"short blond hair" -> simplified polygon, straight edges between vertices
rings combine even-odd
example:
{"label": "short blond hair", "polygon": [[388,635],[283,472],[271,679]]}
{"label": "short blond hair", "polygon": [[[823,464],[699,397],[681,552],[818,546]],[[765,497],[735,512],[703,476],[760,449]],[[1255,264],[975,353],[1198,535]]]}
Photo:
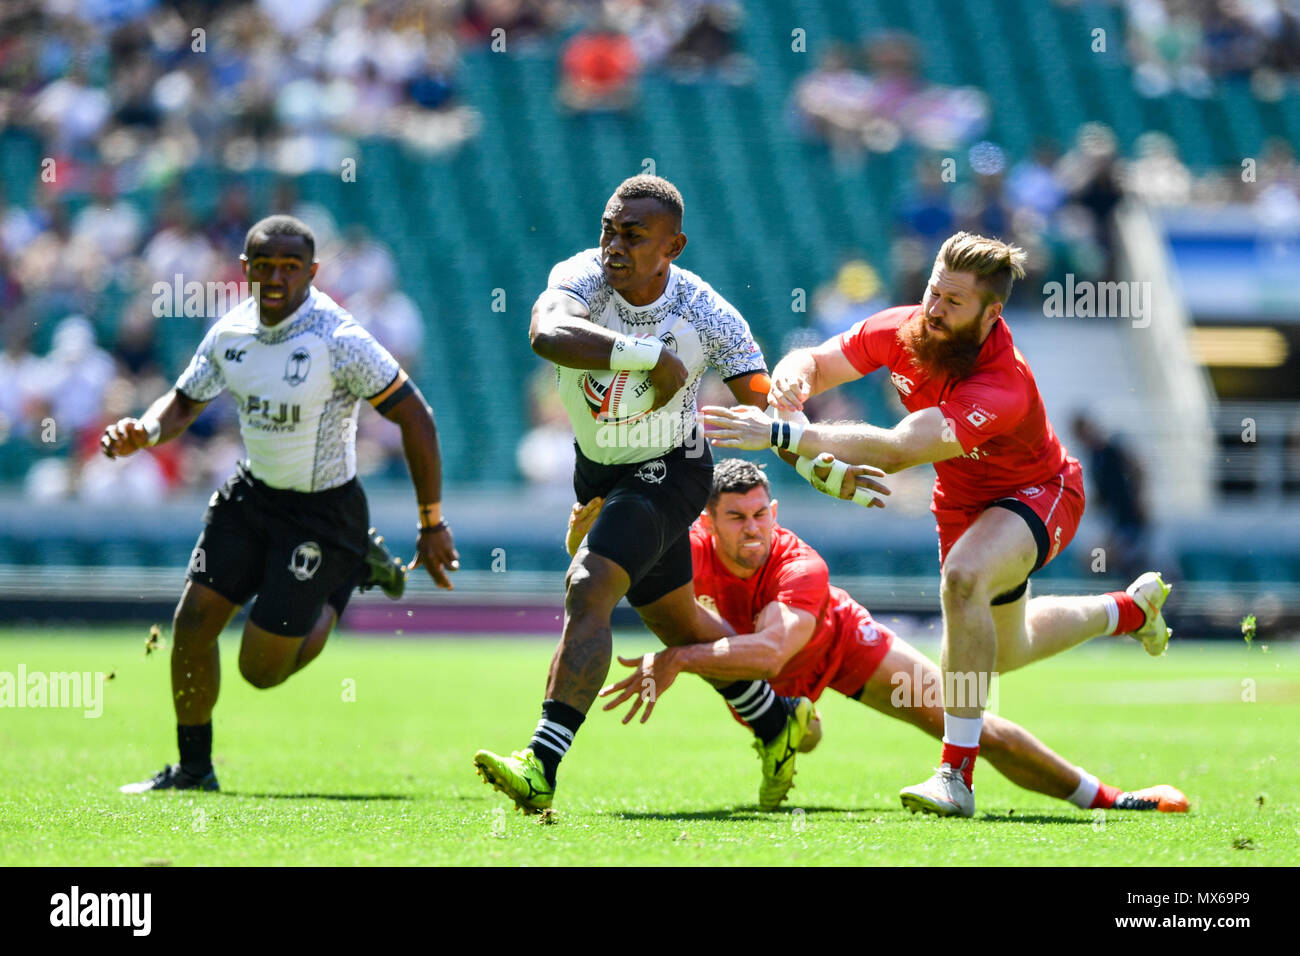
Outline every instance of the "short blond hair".
{"label": "short blond hair", "polygon": [[993,301],[1005,303],[1010,294],[1014,280],[1024,278],[1027,255],[1024,249],[998,240],[962,231],[948,238],[941,247],[936,258],[936,264],[942,264],[948,271],[973,274],[983,291],[982,304],[986,306]]}

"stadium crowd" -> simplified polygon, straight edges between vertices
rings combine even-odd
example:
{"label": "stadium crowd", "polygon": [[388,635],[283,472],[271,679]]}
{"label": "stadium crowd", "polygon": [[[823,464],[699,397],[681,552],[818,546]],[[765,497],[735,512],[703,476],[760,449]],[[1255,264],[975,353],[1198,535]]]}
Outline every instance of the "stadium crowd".
{"label": "stadium crowd", "polygon": [[[475,135],[481,121],[458,70],[462,55],[504,40],[506,56],[552,56],[556,110],[617,111],[637,107],[639,78],[655,70],[679,82],[749,83],[755,72],[742,44],[743,5],[735,0],[432,0],[170,3],[149,0],[13,0],[0,5],[0,137],[11,126],[37,138],[37,156],[54,159],[59,175],[32,190],[0,177],[0,479],[25,481],[30,494],[56,496],[91,487],[81,473],[100,465],[86,436],[140,403],[179,370],[211,316],[159,319],[152,284],[176,275],[225,282],[239,279],[237,258],[249,223],[269,211],[291,211],[315,228],[322,265],[317,284],[345,305],[413,372],[420,373],[425,316],[400,286],[394,252],[360,226],[296,198],[294,177],[315,170],[335,170],[357,138],[389,137],[430,153],[449,153]],[[906,150],[913,169],[897,191],[890,262],[851,249],[813,300],[808,326],[780,343],[785,349],[842,328],[880,303],[916,294],[939,239],[960,228],[1002,236],[1028,249],[1035,273],[1015,291],[1026,297],[1041,278],[1065,272],[1102,280],[1113,272],[1109,214],[1127,193],[1156,205],[1232,201],[1250,203],[1271,222],[1300,223],[1300,170],[1291,144],[1276,139],[1260,154],[1255,182],[1245,183],[1238,169],[1190,170],[1167,135],[1149,132],[1129,149],[1105,126],[1087,123],[1067,146],[1044,141],[1028,156],[1012,156],[985,138],[993,105],[980,90],[939,87],[920,76],[915,40],[891,32],[853,46],[814,47],[818,64],[788,90],[802,131],[834,152]],[[1214,75],[1233,75],[1232,57],[1206,54],[1252,44],[1278,74],[1295,72],[1294,58],[1277,49],[1295,29],[1294,4],[1125,0],[1137,79],[1166,29],[1195,29],[1200,51],[1189,55]],[[208,418],[137,484],[150,489],[208,488],[239,452],[230,410]],[[364,471],[402,466],[391,434],[364,415],[359,439]],[[212,209],[200,206],[178,186],[180,174],[195,164],[230,174]],[[270,208],[254,202],[240,175],[257,168],[280,176]],[[960,155],[964,173],[955,184],[942,178],[940,157]],[[157,198],[147,210],[132,200],[144,191]],[[550,415],[538,406],[533,422],[543,429]],[[836,417],[853,417],[847,405],[826,410]]]}
{"label": "stadium crowd", "polygon": [[1276,101],[1285,93],[1285,77],[1300,73],[1300,7],[1291,0],[1119,0],[1125,10],[1129,53],[1133,63],[1135,89],[1144,96],[1160,96],[1176,91],[1199,97],[1211,95],[1216,79],[1249,79],[1255,96]]}

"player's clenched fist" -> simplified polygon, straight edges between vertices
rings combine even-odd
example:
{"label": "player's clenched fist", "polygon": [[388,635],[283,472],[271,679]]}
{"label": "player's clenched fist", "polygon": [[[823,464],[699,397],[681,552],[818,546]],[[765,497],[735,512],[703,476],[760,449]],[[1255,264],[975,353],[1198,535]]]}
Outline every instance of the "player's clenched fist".
{"label": "player's clenched fist", "polygon": [[127,417],[107,426],[101,440],[101,447],[105,455],[111,458],[127,456],[149,445],[149,436],[146,430],[137,419]]}

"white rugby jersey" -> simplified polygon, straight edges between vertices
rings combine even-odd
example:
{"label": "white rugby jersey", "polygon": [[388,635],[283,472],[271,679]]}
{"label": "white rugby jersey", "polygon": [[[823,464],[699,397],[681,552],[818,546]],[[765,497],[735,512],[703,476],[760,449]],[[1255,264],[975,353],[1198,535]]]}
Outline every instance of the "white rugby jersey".
{"label": "white rugby jersey", "polygon": [[359,399],[376,396],[397,379],[399,363],[361,326],[325,293],[312,288],[306,301],[291,315],[272,327],[261,324],[257,300],[246,299],[221,318],[209,331],[178,381],[175,388],[194,401],[207,402],[228,388],[238,405],[240,427],[252,475],[271,487],[304,492],[322,491],[343,484],[356,475],[355,435]]}
{"label": "white rugby jersey", "polygon": [[614,332],[634,336],[654,335],[684,363],[688,374],[685,385],[665,407],[632,423],[601,422],[588,398],[585,370],[557,366],[557,385],[583,455],[600,464],[625,464],[654,459],[682,445],[696,423],[696,394],[706,367],[713,366],[724,380],[765,369],[764,358],[743,316],[707,283],[692,272],[671,264],[665,291],[653,304],[632,306],[607,284],[600,262],[600,248],[591,248],[559,263],[551,271],[547,286],[572,296],[589,308],[591,321]]}

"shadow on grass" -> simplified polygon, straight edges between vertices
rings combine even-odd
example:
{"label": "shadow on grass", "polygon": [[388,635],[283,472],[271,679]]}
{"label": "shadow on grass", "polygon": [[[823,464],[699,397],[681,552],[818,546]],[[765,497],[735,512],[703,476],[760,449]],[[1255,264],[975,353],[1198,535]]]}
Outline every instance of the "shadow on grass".
{"label": "shadow on grass", "polygon": [[228,791],[218,791],[222,796],[264,799],[332,800],[337,801],[401,801],[414,799],[409,795],[380,793],[376,794],[345,794],[309,792],[303,793],[263,793]]}
{"label": "shadow on grass", "polygon": [[1045,824],[1049,823],[1072,824],[1091,824],[1094,820],[1089,816],[1066,816],[1043,814],[1022,814],[1016,813],[1008,814],[986,813],[981,815],[979,819],[986,822],[1009,823]]}
{"label": "shadow on grass", "polygon": [[671,812],[661,811],[648,812],[632,811],[611,811],[601,815],[622,819],[635,820],[689,821],[694,820],[740,822],[767,819],[778,819],[791,816],[796,809],[808,814],[826,813],[831,814],[844,814],[861,812],[852,808],[838,807],[800,807],[784,806],[779,810],[771,812],[760,811],[756,806],[741,806],[734,808],[726,808],[710,810]]}

